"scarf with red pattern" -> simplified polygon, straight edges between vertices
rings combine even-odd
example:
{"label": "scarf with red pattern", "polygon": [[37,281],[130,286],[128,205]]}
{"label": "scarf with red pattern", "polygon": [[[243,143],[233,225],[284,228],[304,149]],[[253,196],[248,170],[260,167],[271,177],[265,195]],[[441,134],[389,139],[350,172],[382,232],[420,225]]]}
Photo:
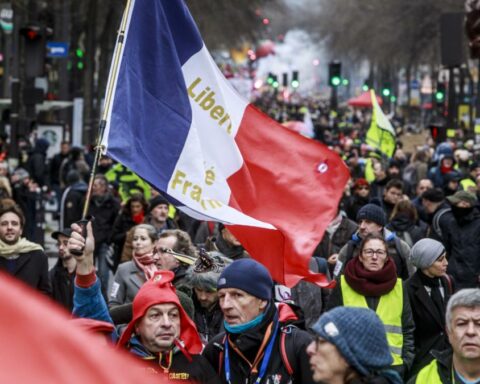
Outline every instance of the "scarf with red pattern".
{"label": "scarf with red pattern", "polygon": [[153,252],[141,255],[139,255],[134,252],[133,253],[133,260],[137,267],[144,272],[146,279],[149,280],[154,274],[158,269],[155,263],[153,256]]}

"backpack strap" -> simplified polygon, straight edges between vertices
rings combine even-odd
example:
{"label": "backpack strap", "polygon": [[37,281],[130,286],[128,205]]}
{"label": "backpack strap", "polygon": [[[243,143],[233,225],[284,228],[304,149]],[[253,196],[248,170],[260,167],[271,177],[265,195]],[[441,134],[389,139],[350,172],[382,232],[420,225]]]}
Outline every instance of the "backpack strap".
{"label": "backpack strap", "polygon": [[441,240],[442,238],[442,231],[440,225],[440,220],[443,215],[448,212],[451,211],[451,208],[444,208],[439,211],[435,215],[432,222],[432,227],[434,231],[439,237]]}
{"label": "backpack strap", "polygon": [[220,344],[219,345],[220,350],[219,354],[218,367],[218,374],[220,377],[223,366],[224,354],[224,347],[223,347],[227,337],[227,335],[225,334]]}
{"label": "backpack strap", "polygon": [[288,375],[292,377],[294,373],[294,369],[292,366],[291,362],[295,355],[293,348],[293,344],[292,341],[288,342],[287,338],[287,334],[291,334],[293,339],[294,335],[294,332],[297,327],[293,325],[288,325],[281,328],[280,343],[280,348],[282,361],[288,373]]}

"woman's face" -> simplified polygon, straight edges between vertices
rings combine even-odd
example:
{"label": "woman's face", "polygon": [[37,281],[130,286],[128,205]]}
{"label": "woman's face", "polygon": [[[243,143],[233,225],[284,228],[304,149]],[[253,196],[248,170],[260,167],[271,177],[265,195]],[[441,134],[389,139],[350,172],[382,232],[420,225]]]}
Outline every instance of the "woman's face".
{"label": "woman's face", "polygon": [[134,252],[138,255],[143,255],[152,252],[154,247],[154,243],[148,234],[147,230],[143,228],[135,229],[133,237],[132,244]]}
{"label": "woman's face", "polygon": [[387,259],[387,255],[386,248],[384,242],[378,239],[372,239],[367,241],[364,245],[363,249],[359,256],[361,262],[366,270],[373,272],[382,270],[385,264]]}
{"label": "woman's face", "polygon": [[317,337],[307,348],[307,353],[310,358],[309,360],[311,369],[313,372],[313,379],[317,382],[328,383],[343,382],[347,370],[349,365],[333,344],[319,337]]}
{"label": "woman's face", "polygon": [[130,207],[131,213],[132,215],[136,215],[140,214],[143,210],[143,206],[141,203],[141,202],[136,201],[132,201]]}
{"label": "woman's face", "polygon": [[446,256],[446,253],[443,253],[431,266],[423,270],[424,274],[430,277],[440,277],[446,274],[448,263]]}

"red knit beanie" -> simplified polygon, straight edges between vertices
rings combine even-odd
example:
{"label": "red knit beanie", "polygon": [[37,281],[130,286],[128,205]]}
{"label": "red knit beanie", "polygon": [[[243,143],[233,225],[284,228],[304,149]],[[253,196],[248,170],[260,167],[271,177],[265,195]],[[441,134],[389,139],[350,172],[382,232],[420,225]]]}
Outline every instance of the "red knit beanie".
{"label": "red knit beanie", "polygon": [[186,350],[191,354],[199,354],[202,350],[202,343],[194,322],[190,319],[181,305],[174,286],[171,283],[174,277],[174,273],[170,271],[159,271],[154,274],[151,280],[147,281],[140,289],[134,299],[133,304],[133,315],[132,319],[121,336],[118,345],[123,346],[128,343],[134,331],[135,325],[146,313],[149,308],[154,305],[168,303],[172,303],[177,306],[180,314],[180,333],[179,340],[183,343]]}

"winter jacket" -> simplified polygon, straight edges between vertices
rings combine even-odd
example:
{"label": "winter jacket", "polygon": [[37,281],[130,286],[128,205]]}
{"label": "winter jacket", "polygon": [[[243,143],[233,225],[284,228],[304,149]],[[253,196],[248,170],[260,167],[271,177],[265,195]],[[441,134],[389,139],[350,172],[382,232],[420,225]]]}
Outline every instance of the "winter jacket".
{"label": "winter jacket", "polygon": [[200,305],[196,297],[196,295],[192,295],[195,311],[193,319],[197,328],[198,332],[202,338],[202,342],[206,343],[221,332],[224,331],[223,322],[224,319],[223,314],[217,302],[213,308],[208,311]]}
{"label": "winter jacket", "polygon": [[[389,256],[395,261],[397,272],[397,276],[404,280],[405,280],[414,273],[415,269],[411,263],[410,258],[410,248],[406,242],[398,238],[396,234],[384,228],[383,232],[384,238],[387,243]],[[351,240],[344,245],[339,252],[338,260],[343,263],[342,266],[342,270],[344,270],[346,264],[356,256],[358,255],[360,245],[362,240],[357,231],[352,236]]]}
{"label": "winter jacket", "polygon": [[[415,325],[407,291],[403,288],[403,306],[401,319],[403,339],[402,355],[403,362],[403,366],[398,367],[396,366],[391,366],[403,376],[407,373],[411,366],[414,358],[414,335]],[[337,279],[337,283],[330,296],[327,305],[327,311],[336,307],[344,305],[341,286],[342,282],[341,279]],[[381,297],[365,297],[368,307],[373,310],[376,311],[378,305]]]}
{"label": "winter jacket", "polygon": [[340,224],[331,237],[326,230],[321,241],[317,246],[313,254],[315,256],[322,257],[326,259],[333,254],[338,253],[343,246],[350,240],[352,236],[356,231],[358,227],[356,223],[345,217],[343,217]]}
{"label": "winter jacket", "polygon": [[22,281],[33,288],[38,290],[48,295],[51,295],[51,287],[48,274],[48,259],[44,252],[39,250],[29,252],[20,254],[18,258],[14,259],[7,259],[0,256],[0,270],[3,270]]}
{"label": "winter jacket", "polygon": [[[177,348],[173,348],[173,360],[168,373],[168,377],[172,382],[179,381],[186,382],[187,379],[194,383],[220,383],[218,377],[203,356],[194,354],[189,355],[189,358]],[[75,284],[74,305],[73,314],[78,317],[88,318],[113,323],[108,311],[106,303],[101,293],[100,282],[98,278],[92,286],[86,288],[82,288]],[[134,335],[127,346],[130,353],[144,360],[151,362],[148,369],[149,372],[163,374],[163,369],[159,366],[158,357],[146,350],[137,338]],[[120,338],[116,329],[111,337],[115,342]]]}
{"label": "winter jacket", "polygon": [[[445,314],[440,315],[427,291],[421,281],[417,271],[410,279],[406,281],[404,287],[408,294],[411,308],[415,325],[415,331],[414,335],[415,345],[415,358],[411,370],[411,374],[416,374],[422,368],[430,363],[433,357],[429,352],[433,350],[442,350],[448,347],[449,344],[445,329]],[[443,277],[441,280],[444,293],[444,302],[447,303],[453,292],[453,284]]]}
{"label": "winter jacket", "polygon": [[52,289],[52,298],[58,303],[71,312],[73,308],[73,304],[74,284],[75,273],[70,274],[67,269],[63,266],[62,261],[59,257],[57,262],[53,268],[49,272],[49,278],[51,283]]}
{"label": "winter jacket", "polygon": [[132,261],[128,261],[119,265],[114,277],[114,281],[109,294],[109,304],[110,308],[120,305],[133,302],[133,300],[138,291],[146,281],[144,272],[138,268],[136,264]]}
{"label": "winter jacket", "polygon": [[444,243],[447,252],[449,264],[447,269],[448,273],[452,275],[456,283],[458,289],[469,288],[475,288],[479,286],[480,270],[480,211],[475,207],[469,214],[459,219],[450,220],[449,233],[447,239]]}
{"label": "winter jacket", "polygon": [[94,221],[92,223],[96,246],[103,243],[108,243],[110,240],[110,236],[116,219],[120,210],[120,202],[110,194],[106,194],[105,196],[93,196],[89,208],[89,214],[94,217]]}
{"label": "winter jacket", "polygon": [[[280,328],[277,334],[265,375],[262,382],[283,384],[290,383],[314,383],[306,349],[313,339],[308,333],[292,325],[288,328],[289,320],[296,319],[291,308],[282,303],[280,311],[270,302],[262,322],[253,328],[239,334],[230,334],[224,331],[211,340],[206,347],[203,354],[214,368],[219,375],[222,383],[227,383],[225,371],[225,342],[227,342],[227,335],[230,340],[229,345],[229,358],[231,374],[230,383],[254,383],[257,378],[258,372],[251,372],[251,367],[234,349],[238,350],[251,361],[253,361],[265,336],[265,332],[272,322],[278,315]],[[281,347],[281,333],[285,333],[285,348],[291,352],[287,353],[289,363],[293,370],[292,376],[290,376],[282,358]]]}
{"label": "winter jacket", "polygon": [[88,186],[85,182],[81,181],[74,184],[66,188],[62,196],[60,211],[60,215],[61,219],[60,228],[70,227],[71,224],[81,219],[82,215],[85,197],[87,190]]}
{"label": "winter jacket", "polygon": [[31,177],[39,186],[44,186],[47,182],[48,173],[47,171],[46,154],[49,144],[47,140],[41,138],[36,140],[35,146],[32,152],[29,156],[27,164],[27,169]]}

